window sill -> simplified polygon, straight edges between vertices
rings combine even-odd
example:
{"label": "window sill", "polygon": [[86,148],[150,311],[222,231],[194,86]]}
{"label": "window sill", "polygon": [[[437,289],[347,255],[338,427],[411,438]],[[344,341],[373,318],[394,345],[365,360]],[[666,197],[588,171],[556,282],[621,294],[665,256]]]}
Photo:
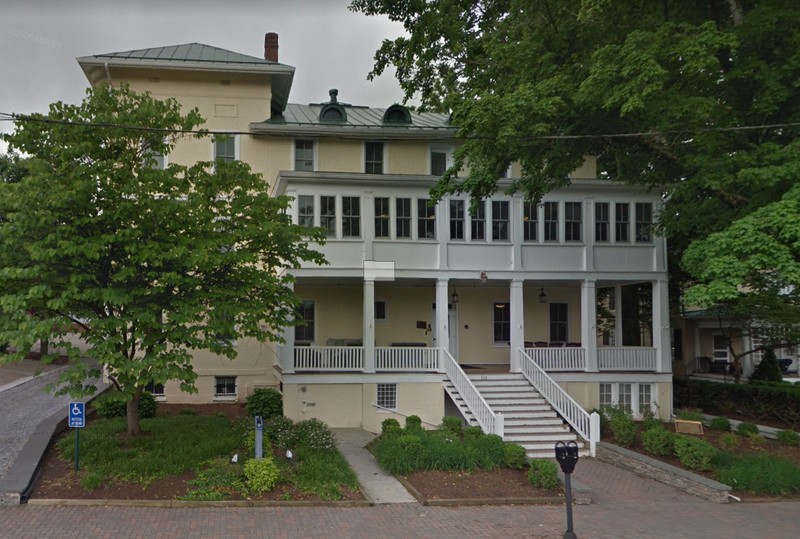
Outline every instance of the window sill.
{"label": "window sill", "polygon": [[213,401],[220,402],[235,402],[237,399],[237,395],[216,395],[213,397]]}

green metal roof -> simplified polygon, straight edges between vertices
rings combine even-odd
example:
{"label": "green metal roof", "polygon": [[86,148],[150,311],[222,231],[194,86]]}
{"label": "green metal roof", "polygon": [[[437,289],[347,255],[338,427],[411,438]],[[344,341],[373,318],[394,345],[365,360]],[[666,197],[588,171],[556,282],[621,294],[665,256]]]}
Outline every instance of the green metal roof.
{"label": "green metal roof", "polygon": [[173,62],[192,62],[263,65],[282,65],[277,62],[243,54],[220,48],[200,43],[190,43],[186,44],[149,48],[118,52],[105,53],[83,58],[106,58],[140,60],[151,60]]}

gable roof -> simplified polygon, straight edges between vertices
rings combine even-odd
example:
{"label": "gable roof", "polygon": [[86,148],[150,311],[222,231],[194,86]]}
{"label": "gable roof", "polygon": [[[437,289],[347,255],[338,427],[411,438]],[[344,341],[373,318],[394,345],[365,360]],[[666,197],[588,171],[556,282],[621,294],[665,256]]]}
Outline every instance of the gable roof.
{"label": "gable roof", "polygon": [[77,59],[90,82],[94,85],[108,77],[107,67],[122,67],[238,73],[249,73],[271,75],[273,100],[273,109],[283,110],[287,103],[295,68],[284,64],[200,43],[175,45],[106,53],[81,57]]}

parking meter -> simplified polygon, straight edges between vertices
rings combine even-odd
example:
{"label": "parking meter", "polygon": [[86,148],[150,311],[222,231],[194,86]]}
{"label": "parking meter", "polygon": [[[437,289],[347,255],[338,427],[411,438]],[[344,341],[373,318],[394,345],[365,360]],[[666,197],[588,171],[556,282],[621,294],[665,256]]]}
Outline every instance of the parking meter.
{"label": "parking meter", "polygon": [[263,421],[261,416],[255,416],[255,459],[263,459]]}
{"label": "parking meter", "polygon": [[576,464],[579,458],[578,451],[578,447],[577,443],[573,441],[566,442],[557,442],[555,446],[555,457],[559,464],[562,470],[566,474],[571,474],[574,470]]}

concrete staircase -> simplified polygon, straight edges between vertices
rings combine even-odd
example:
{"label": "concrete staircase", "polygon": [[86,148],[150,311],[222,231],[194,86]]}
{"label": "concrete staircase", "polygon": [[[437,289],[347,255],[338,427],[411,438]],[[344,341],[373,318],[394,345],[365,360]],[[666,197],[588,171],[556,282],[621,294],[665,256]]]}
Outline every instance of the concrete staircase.
{"label": "concrete staircase", "polygon": [[[521,374],[505,373],[503,374],[491,374],[469,375],[469,377],[491,409],[496,413],[500,413],[504,416],[505,430],[504,440],[523,446],[529,458],[554,458],[554,446],[556,442],[573,440],[583,447],[583,443],[538,392],[529,383]],[[445,389],[470,425],[475,426],[477,422],[452,384],[446,380]],[[588,455],[588,450],[581,448],[581,455]]]}

